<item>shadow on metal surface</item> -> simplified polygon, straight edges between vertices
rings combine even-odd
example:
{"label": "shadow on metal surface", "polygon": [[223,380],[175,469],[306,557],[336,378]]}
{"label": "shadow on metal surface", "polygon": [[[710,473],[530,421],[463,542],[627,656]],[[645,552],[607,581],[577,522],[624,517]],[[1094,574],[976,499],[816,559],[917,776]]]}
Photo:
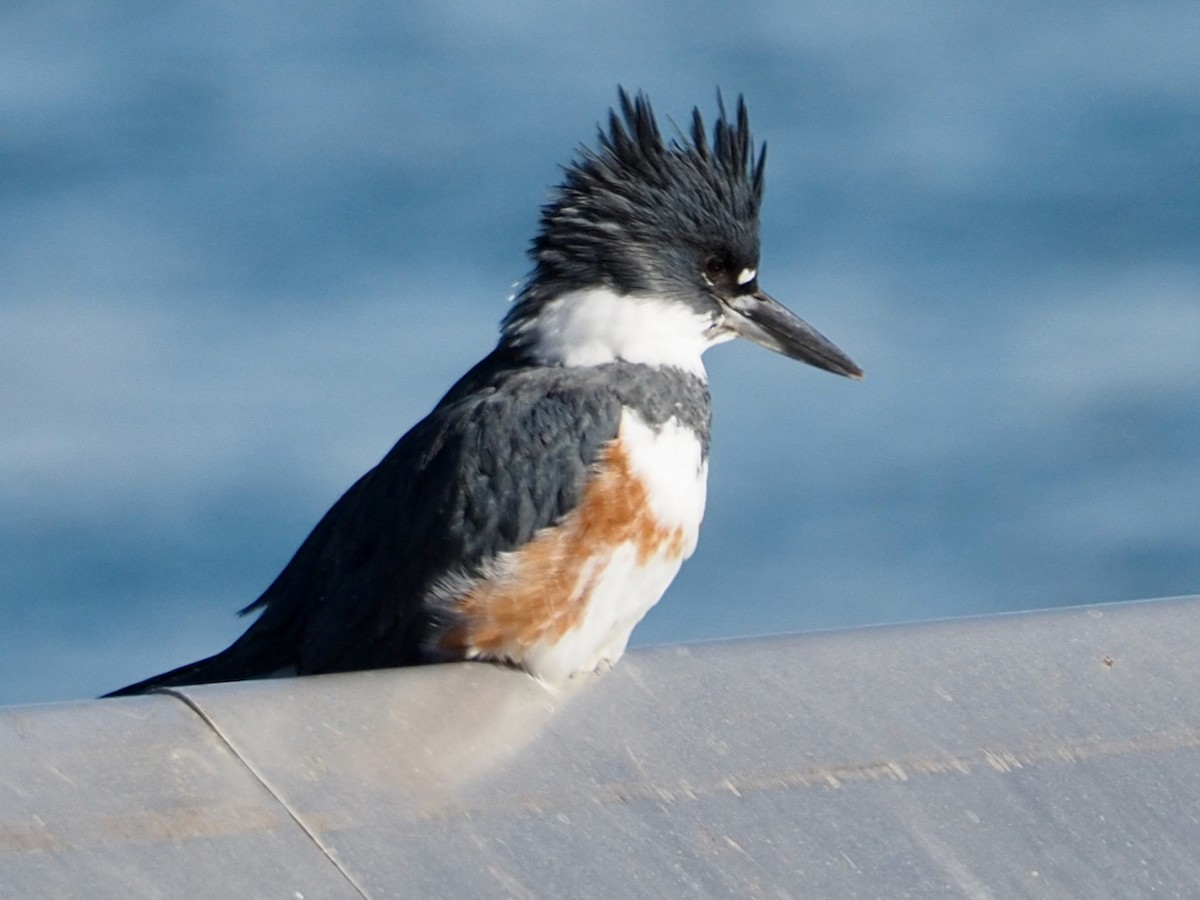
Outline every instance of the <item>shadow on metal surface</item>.
{"label": "shadow on metal surface", "polygon": [[[540,735],[557,711],[597,678],[586,678],[554,691],[521,672],[482,664],[462,664],[171,689],[168,693],[186,700],[244,760],[290,760],[295,774],[313,780],[339,779],[338,788],[359,802],[377,802],[386,792],[406,797],[443,797],[469,787],[473,780],[500,769]],[[337,760],[336,770],[326,766],[327,760]]]}

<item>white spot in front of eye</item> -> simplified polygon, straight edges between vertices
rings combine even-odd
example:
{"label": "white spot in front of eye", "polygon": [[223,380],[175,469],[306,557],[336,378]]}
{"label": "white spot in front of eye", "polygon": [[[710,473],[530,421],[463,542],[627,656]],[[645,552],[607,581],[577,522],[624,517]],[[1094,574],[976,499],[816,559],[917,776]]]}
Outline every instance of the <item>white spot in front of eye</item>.
{"label": "white spot in front of eye", "polygon": [[741,271],[737,277],[737,283],[740,285],[744,285],[750,282],[756,277],[757,273],[756,269],[746,268]]}

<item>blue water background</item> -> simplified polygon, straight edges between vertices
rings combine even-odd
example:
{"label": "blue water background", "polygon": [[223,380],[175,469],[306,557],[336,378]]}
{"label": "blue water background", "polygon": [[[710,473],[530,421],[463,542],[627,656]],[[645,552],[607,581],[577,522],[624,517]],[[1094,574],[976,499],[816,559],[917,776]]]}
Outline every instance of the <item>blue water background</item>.
{"label": "blue water background", "polygon": [[87,697],[220,649],[245,627],[233,613],[264,589],[328,506],[490,348],[547,190],[578,143],[591,140],[620,83],[648,90],[659,112],[683,123],[694,104],[713,112],[716,88],[747,95],[756,135],[770,142],[761,282],[868,370],[862,384],[832,377],[741,342],[708,354],[716,413],[707,519],[697,554],[633,638],[639,645],[1200,592],[1200,3],[1174,2],[980,3],[639,3],[6,3],[0,11],[0,703]]}

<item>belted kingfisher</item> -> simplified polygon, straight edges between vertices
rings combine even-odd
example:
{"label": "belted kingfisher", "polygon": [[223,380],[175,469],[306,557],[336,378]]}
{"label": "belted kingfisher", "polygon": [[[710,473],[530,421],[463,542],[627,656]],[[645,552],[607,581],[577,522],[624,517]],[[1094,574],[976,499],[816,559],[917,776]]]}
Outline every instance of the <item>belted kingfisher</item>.
{"label": "belted kingfisher", "polygon": [[719,114],[710,144],[699,110],[693,112],[690,134],[664,141],[647,97],[622,90],[595,149],[582,148],[542,212],[530,253],[534,268],[504,319],[497,347],[455,384],[440,402],[328,511],[273,583],[242,613],[262,613],[229,648],[213,656],[116,691],[110,697],[187,684],[477,659],[512,664],[549,683],[611,666],[621,657],[634,627],[659,599],[695,546],[705,505],[711,402],[701,353],[740,334],[773,351],[838,374],[859,379],[863,373],[843,352],[759,288],[759,218],[766,148],[753,145],[742,99],[731,119],[718,95]]}

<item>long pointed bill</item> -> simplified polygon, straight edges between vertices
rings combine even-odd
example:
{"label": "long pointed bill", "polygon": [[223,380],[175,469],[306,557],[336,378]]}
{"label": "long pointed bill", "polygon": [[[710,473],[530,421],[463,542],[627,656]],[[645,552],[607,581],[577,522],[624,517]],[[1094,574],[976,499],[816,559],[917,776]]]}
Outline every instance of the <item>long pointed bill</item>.
{"label": "long pointed bill", "polygon": [[770,350],[834,373],[857,379],[863,378],[863,371],[835,345],[788,309],[761,290],[752,293],[737,295],[727,303],[729,325],[739,334]]}

